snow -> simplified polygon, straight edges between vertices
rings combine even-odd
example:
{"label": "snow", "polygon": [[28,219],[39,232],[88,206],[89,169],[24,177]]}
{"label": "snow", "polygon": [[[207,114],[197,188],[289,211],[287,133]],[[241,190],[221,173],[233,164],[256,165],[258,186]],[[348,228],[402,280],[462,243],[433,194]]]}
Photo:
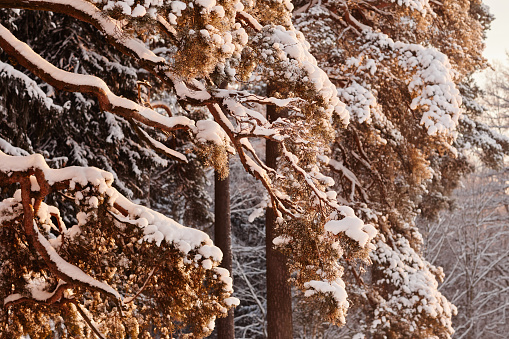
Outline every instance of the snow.
{"label": "snow", "polygon": [[[31,295],[32,298],[38,300],[42,301],[47,300],[55,294],[44,290],[48,287],[45,281],[45,280],[38,278],[40,279],[32,279],[27,286],[30,291]],[[54,288],[55,292],[61,285],[65,284],[65,282],[61,280],[60,280],[56,287]],[[4,303],[5,305],[5,301],[4,299]]]}
{"label": "snow", "polygon": [[225,304],[230,307],[233,306],[239,306],[240,304],[240,300],[237,298],[233,297],[229,297],[224,299]]}
{"label": "snow", "polygon": [[344,104],[338,99],[336,87],[332,84],[327,75],[317,64],[316,60],[309,51],[310,46],[301,33],[293,29],[288,30],[282,26],[276,26],[274,27],[269,27],[264,40],[264,47],[261,52],[261,56],[269,60],[274,59],[274,55],[277,57],[285,70],[286,77],[291,81],[304,78],[313,84],[314,88],[323,101],[325,106],[324,119],[330,120],[333,113],[338,115],[344,124],[347,125],[349,120],[349,116]]}
{"label": "snow", "polygon": [[204,143],[209,142],[215,143],[217,145],[224,145],[228,139],[227,135],[217,122],[210,120],[201,120],[196,123],[197,131],[196,136],[197,140]]}
{"label": "snow", "polygon": [[188,162],[186,156],[181,153],[169,148],[165,145],[158,141],[154,139],[143,130],[141,128],[140,131],[149,141],[156,150],[159,150],[168,155],[178,159],[186,163]]}
{"label": "snow", "polygon": [[[349,303],[347,300],[347,293],[345,289],[345,282],[339,278],[334,281],[330,282],[326,280],[319,281],[317,280],[313,280],[306,282],[304,286],[307,290],[305,292],[305,296],[308,297],[312,296],[318,293],[330,294],[333,298],[340,309],[344,311],[349,308]],[[345,318],[343,314],[339,319],[341,323],[345,323]]]}
{"label": "snow", "polygon": [[224,268],[220,267],[216,267],[212,269],[218,276],[220,281],[224,284],[223,289],[225,292],[229,292],[229,293],[233,292],[233,284],[232,286],[233,281],[228,270]]}
{"label": "snow", "polygon": [[389,0],[390,2],[395,3],[400,6],[405,6],[411,9],[420,12],[424,17],[429,12],[433,14],[434,14],[429,4],[429,0]]}
{"label": "snow", "polygon": [[195,0],[194,2],[203,7],[206,9],[210,9],[213,8],[216,4],[216,0]]}
{"label": "snow", "polygon": [[86,88],[95,88],[106,97],[113,107],[118,107],[135,112],[141,116],[141,120],[145,119],[151,122],[160,124],[168,128],[172,128],[178,125],[193,126],[194,122],[185,117],[166,117],[147,107],[143,107],[128,99],[114,95],[103,80],[95,76],[73,73],[64,71],[54,66],[42,58],[36,53],[26,44],[16,39],[5,27],[1,26],[0,33],[7,42],[11,45],[25,58],[36,67],[42,70],[57,81],[80,87],[82,91],[87,92]]}
{"label": "snow", "polygon": [[[67,0],[44,0],[44,1],[73,7],[76,11],[84,13],[98,23],[103,31],[108,35],[117,39],[136,54],[141,59],[157,63],[163,63],[165,62],[164,58],[158,57],[146,47],[142,41],[132,38],[128,38],[121,34],[123,25],[122,22],[120,22],[104,15],[103,11],[87,1],[81,0],[75,0],[71,1]],[[127,13],[132,14],[131,8],[126,1],[116,1],[126,14]],[[34,3],[39,0],[33,0]],[[109,1],[109,3],[114,3],[113,1]]]}
{"label": "snow", "polygon": [[144,229],[144,236],[140,241],[154,242],[159,247],[163,241],[174,245],[185,254],[196,248],[204,258],[209,258],[216,262],[222,260],[222,253],[217,247],[213,246],[212,241],[205,232],[185,227],[173,220],[161,214],[143,206],[132,203],[126,198],[121,195],[115,190],[114,194],[112,195],[110,203],[115,203],[124,209],[128,211],[129,215],[125,217],[117,215],[118,220],[133,220],[140,228]]}
{"label": "snow", "polygon": [[133,17],[142,17],[147,13],[145,7],[139,4],[137,4],[137,6],[132,10],[131,15]]}
{"label": "snow", "polygon": [[77,267],[69,263],[60,256],[51,245],[47,239],[40,233],[34,221],[34,230],[37,235],[37,239],[45,249],[51,260],[56,266],[58,270],[75,281],[77,281],[104,291],[109,294],[114,295],[117,299],[122,300],[122,298],[118,292],[106,283],[98,281],[94,279],[90,276]]}
{"label": "snow", "polygon": [[[114,216],[120,221],[135,225],[143,230],[143,237],[138,240],[153,243],[158,247],[164,241],[180,250],[184,256],[188,256],[192,250],[197,253],[189,263],[200,264],[206,270],[214,270],[222,284],[222,289],[227,293],[233,292],[232,281],[228,271],[215,266],[222,260],[222,253],[220,249],[213,245],[212,241],[206,233],[195,229],[185,227],[173,220],[157,212],[131,202],[112,187],[113,175],[107,172],[94,168],[70,167],[59,169],[50,169],[41,155],[37,154],[25,156],[10,156],[0,152],[0,172],[10,175],[15,172],[31,171],[38,169],[42,171],[49,184],[70,180],[70,189],[77,183],[84,186],[90,183],[94,186],[94,190],[86,189],[89,193],[85,196],[80,190],[75,193],[75,201],[78,206],[86,206],[93,209],[98,208],[100,203],[98,194],[105,197],[110,209],[115,213],[115,206],[123,211],[127,211],[127,215],[118,214]],[[39,230],[34,221],[34,231],[38,241],[43,247],[50,259],[67,282],[76,282],[90,286],[110,294],[122,301],[121,296],[114,288],[103,282],[99,281],[65,260],[55,250],[62,244],[62,238],[48,240]],[[17,190],[12,198],[3,199],[0,203],[0,223],[6,222],[22,213],[21,196],[21,190]],[[58,209],[43,202],[37,212],[39,223],[49,232],[51,227],[55,228],[49,216],[54,215],[61,220]],[[78,224],[67,230],[62,223],[63,237],[73,237],[80,233],[80,227],[86,224],[89,220],[92,212],[79,211],[76,216]],[[45,287],[35,281],[28,288],[32,293],[33,298],[40,300],[45,300],[50,297],[51,293],[45,291]],[[239,299],[232,297],[227,297],[223,302],[228,306],[239,305]],[[5,299],[4,303],[14,301],[22,297],[20,294],[12,294]],[[33,189],[38,189],[39,186],[33,175],[31,177]]]}
{"label": "snow", "polygon": [[223,6],[215,6],[210,10],[213,12],[220,18],[226,17],[225,16],[225,11]]}
{"label": "snow", "polygon": [[346,108],[352,117],[357,121],[361,123],[371,123],[373,116],[378,120],[382,119],[381,109],[378,105],[376,98],[370,89],[361,85],[354,80],[347,86],[343,88],[338,88],[338,95],[342,101],[346,104]]}
{"label": "snow", "polygon": [[181,16],[182,14],[181,12],[185,10],[187,7],[186,3],[179,1],[172,1],[171,3],[171,7],[173,14],[174,12],[176,16]]}
{"label": "snow", "polygon": [[[51,185],[55,183],[70,180],[70,187],[77,183],[85,187],[89,183],[95,186],[99,193],[110,195],[109,204],[115,203],[130,213],[128,217],[135,220],[142,228],[146,228],[146,233],[142,240],[155,243],[159,246],[163,240],[169,243],[175,243],[179,248],[198,249],[203,256],[220,262],[222,255],[221,251],[213,245],[211,239],[203,232],[185,227],[157,212],[131,202],[112,187],[113,177],[111,173],[92,167],[79,167],[73,166],[60,169],[50,169],[41,154],[35,154],[27,156],[9,156],[0,151],[0,172],[9,173],[38,169],[42,170],[47,181]],[[79,224],[86,222],[86,215],[77,214]],[[89,199],[89,204],[97,205],[96,196]],[[119,218],[127,219],[119,215]]]}
{"label": "snow", "polygon": [[292,238],[286,235],[282,235],[284,236],[279,236],[274,238],[272,241],[272,243],[276,246],[280,246],[285,245],[291,242],[292,240]]}
{"label": "snow", "polygon": [[129,4],[125,1],[115,1],[117,2],[112,1],[108,1],[107,5],[103,7],[103,11],[104,9],[105,11],[114,9],[115,7],[119,7],[122,9],[122,13],[126,15],[131,15],[131,8]]}
{"label": "snow", "polygon": [[337,235],[341,232],[345,232],[346,235],[352,239],[358,242],[361,247],[365,247],[368,242],[376,235],[376,229],[373,233],[373,226],[367,228],[363,221],[357,217],[353,216],[347,216],[340,220],[334,220],[328,221],[325,225],[325,230],[332,233]]}
{"label": "snow", "polygon": [[[366,38],[369,42],[363,47],[381,58],[395,58],[401,68],[411,74],[411,78],[408,82],[408,88],[414,97],[409,107],[413,110],[422,109],[423,113],[420,123],[426,128],[429,135],[442,135],[449,136],[455,139],[457,135],[456,129],[462,112],[461,108],[462,100],[460,93],[455,83],[455,73],[446,55],[431,47],[427,47],[417,44],[404,43],[399,41],[395,42],[386,35],[381,33],[366,32]],[[387,49],[392,51],[391,55],[384,55],[380,52]]]}
{"label": "snow", "polygon": [[340,172],[350,181],[354,184],[360,186],[360,183],[354,173],[344,166],[343,161],[337,161],[333,159],[329,159],[328,161],[328,165],[335,169],[336,171]]}
{"label": "snow", "polygon": [[3,77],[19,79],[25,86],[25,92],[32,98],[43,102],[47,109],[54,109],[61,110],[61,106],[56,106],[51,98],[47,97],[46,93],[41,89],[35,81],[31,79],[27,76],[10,65],[0,61],[0,77]]}
{"label": "snow", "polygon": [[235,8],[241,13],[241,17],[246,20],[247,20],[250,25],[254,27],[255,30],[259,31],[263,28],[261,24],[248,13],[243,11],[244,7],[242,3],[240,2],[239,2],[237,7]]}
{"label": "snow", "polygon": [[261,125],[269,123],[264,116],[260,113],[256,111],[243,106],[242,104],[233,99],[223,99],[223,103],[228,109],[230,113],[234,116],[240,117],[244,117],[249,116],[255,119]]}
{"label": "snow", "polygon": [[172,73],[168,72],[166,75],[173,81],[174,88],[179,98],[184,99],[189,98],[201,101],[209,100],[211,97],[210,93],[204,89],[196,90],[190,90],[184,82],[178,79],[176,79]]}
{"label": "snow", "polygon": [[104,112],[106,122],[109,126],[109,133],[110,133],[106,139],[106,141],[111,143],[116,141],[120,141],[124,139],[124,135],[121,127],[118,121],[117,120],[115,115],[108,112]]}
{"label": "snow", "polygon": [[[384,267],[383,275],[385,279],[379,280],[376,284],[389,284],[395,288],[388,296],[388,298],[380,303],[374,314],[381,318],[385,314],[391,314],[393,308],[398,308],[400,314],[406,314],[405,319],[412,321],[419,318],[421,313],[426,317],[440,319],[442,325],[448,328],[450,334],[454,332],[451,322],[452,316],[456,314],[457,310],[438,290],[438,283],[430,264],[422,259],[410,245],[407,239],[397,235],[394,241],[395,248],[390,247],[382,241],[378,241],[376,253],[371,254],[374,264]],[[381,321],[374,321],[372,325],[374,329],[383,325]]]}
{"label": "snow", "polygon": [[21,212],[22,207],[20,203],[21,201],[21,190],[18,189],[14,194],[13,198],[8,198],[0,201],[0,224],[6,223],[16,218],[17,216],[17,211]]}
{"label": "snow", "polygon": [[0,137],[0,151],[2,151],[15,156],[25,156],[29,154],[29,153],[22,149],[11,145],[11,143]]}

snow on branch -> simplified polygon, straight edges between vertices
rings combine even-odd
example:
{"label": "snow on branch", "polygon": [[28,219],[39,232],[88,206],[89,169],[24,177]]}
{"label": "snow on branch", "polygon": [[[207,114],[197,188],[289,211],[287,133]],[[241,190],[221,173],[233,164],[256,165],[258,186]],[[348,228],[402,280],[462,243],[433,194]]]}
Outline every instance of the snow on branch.
{"label": "snow on branch", "polygon": [[[27,156],[10,156],[0,151],[0,176],[3,185],[17,182],[23,178],[31,178],[39,171],[42,177],[35,182],[31,180],[30,191],[40,191],[42,185],[48,185],[47,192],[54,190],[60,190],[64,187],[73,190],[79,186],[83,188],[88,185],[92,185],[97,192],[107,197],[108,204],[112,207],[112,211],[127,222],[132,222],[145,230],[143,240],[151,242],[155,241],[159,246],[163,240],[170,244],[177,244],[185,254],[192,250],[197,250],[203,255],[216,261],[220,261],[222,257],[221,251],[214,246],[209,236],[198,230],[185,227],[157,212],[131,202],[112,187],[113,177],[111,173],[92,167],[78,167],[74,166],[58,169],[51,169],[40,154],[35,154]],[[49,217],[38,214],[38,210],[33,210],[39,219],[45,219]]]}
{"label": "snow on branch", "polygon": [[[336,88],[310,52],[310,46],[302,34],[290,25],[269,21],[263,27],[251,14],[256,14],[238,1],[226,2],[216,6],[214,1],[175,2],[150,2],[144,9],[133,2],[121,1],[48,0],[20,1],[0,0],[0,7],[18,8],[59,12],[91,24],[102,32],[112,47],[132,58],[144,69],[175,91],[180,106],[207,107],[215,121],[203,120],[195,123],[184,117],[165,117],[149,108],[113,94],[102,80],[95,77],[65,72],[48,63],[4,28],[0,27],[0,47],[33,73],[56,88],[93,94],[97,97],[102,109],[131,120],[143,140],[159,151],[186,161],[183,155],[170,150],[136,126],[141,123],[161,131],[188,129],[194,133],[198,145],[206,144],[219,150],[224,161],[229,153],[237,153],[244,168],[262,182],[269,195],[278,220],[277,236],[286,240],[277,247],[288,249],[293,262],[291,269],[298,273],[297,284],[302,290],[319,290],[332,298],[333,311],[328,315],[332,322],[343,323],[347,305],[341,290],[343,269],[335,263],[344,256],[366,259],[376,232],[338,203],[337,195],[328,189],[333,183],[332,179],[320,173],[326,165],[318,160],[330,151],[329,146],[335,135],[333,120],[346,127],[350,115],[338,97]],[[95,221],[99,226],[98,213],[108,211],[100,217],[115,225],[115,232],[130,231],[138,236],[139,245],[150,244],[158,248],[171,248],[180,261],[174,264],[189,270],[197,270],[202,281],[204,276],[214,284],[223,286],[220,301],[202,306],[220,309],[231,305],[229,279],[223,274],[207,275],[222,257],[204,233],[190,230],[155,212],[132,203],[111,187],[113,179],[110,173],[94,169],[50,170],[40,155],[17,159],[17,164],[7,158],[5,170],[15,173],[4,180],[11,184],[23,179],[27,186],[35,169],[44,175],[44,180],[37,179],[40,190],[55,191],[64,190],[66,195],[83,209],[75,216],[79,223],[62,232],[61,239],[70,247]],[[276,90],[268,89],[268,98],[244,91],[225,89],[219,83],[233,82],[237,65],[242,72],[244,57],[253,65],[245,67],[248,74],[256,67]],[[150,28],[173,41],[178,37],[178,52],[164,58],[156,55],[148,46],[136,38],[136,24],[143,24],[142,19],[155,24]],[[276,142],[283,151],[276,169],[269,168],[251,145],[249,138],[265,139]],[[268,105],[287,112],[287,117],[268,119],[255,105]],[[41,199],[48,194],[36,189],[32,195],[36,195],[35,213],[45,206]],[[293,6],[289,0],[280,4],[289,10],[282,15],[289,18]],[[302,252],[303,247],[312,251],[313,264],[307,264],[308,258]],[[58,240],[47,242],[58,252]],[[48,235],[44,234],[40,242],[44,250]],[[125,23],[135,23],[129,31],[123,29]],[[86,175],[75,180],[73,172]],[[145,278],[142,285],[149,284],[153,280]],[[150,291],[150,287],[141,287],[142,293]],[[92,175],[97,182],[90,182],[88,175]],[[164,270],[155,270],[156,274],[164,274]],[[163,12],[168,20],[159,17]],[[238,21],[245,24],[247,32]]]}
{"label": "snow on branch", "polygon": [[[456,131],[461,111],[461,105],[462,101],[460,93],[454,81],[455,73],[446,55],[433,48],[427,48],[421,45],[394,41],[386,35],[381,33],[367,32],[365,37],[367,41],[362,48],[365,53],[376,59],[381,58],[390,62],[395,59],[399,67],[408,74],[406,82],[413,99],[409,107],[413,110],[419,110],[423,112],[420,122],[431,136],[435,135],[448,137],[454,139],[458,136]],[[353,58],[348,62],[358,64],[363,62],[360,58]],[[368,59],[372,62],[373,72],[377,71],[372,59]]]}
{"label": "snow on branch", "polygon": [[[6,307],[24,303],[38,303],[54,306],[69,302],[76,303],[81,297],[86,298],[86,291],[97,291],[113,301],[121,313],[127,307],[122,300],[127,299],[131,305],[138,298],[152,298],[154,291],[151,275],[173,275],[174,281],[167,281],[177,286],[189,279],[202,282],[195,288],[205,291],[189,291],[191,300],[205,293],[210,293],[206,311],[200,320],[209,323],[213,317],[225,314],[225,310],[238,304],[238,299],[231,297],[232,283],[227,270],[222,271],[217,267],[222,258],[221,250],[214,246],[207,234],[198,230],[185,227],[157,212],[131,202],[112,187],[113,177],[111,173],[92,167],[69,167],[52,170],[41,155],[10,156],[0,151],[0,187],[8,187],[19,183],[20,187],[11,198],[0,201],[0,227],[12,228],[27,237],[29,250],[34,251],[43,261],[42,267],[46,267],[48,273],[40,274],[38,287],[33,287],[28,280],[25,290],[16,291],[4,298],[3,302]],[[119,285],[133,277],[117,277],[120,281],[111,280],[116,276],[106,276],[99,274],[105,269],[100,266],[116,265],[119,273],[129,262],[128,250],[120,253],[120,259],[114,259],[114,251],[102,254],[109,258],[101,260],[97,265],[81,261],[88,256],[90,237],[96,237],[99,231],[99,239],[123,239],[140,248],[134,252],[138,261],[145,252],[148,267],[153,266],[142,287],[131,296],[129,290]],[[78,223],[70,228],[66,227],[58,209],[45,203],[44,198],[53,193],[60,193],[75,204],[79,211],[75,217]],[[155,262],[150,257],[158,253],[161,259]],[[198,330],[207,333],[213,329],[205,327]],[[182,270],[183,275],[170,273],[175,270]],[[156,268],[162,265],[168,265],[163,271]],[[52,224],[56,218],[58,227]],[[177,311],[179,306],[170,305]],[[79,257],[73,257],[74,250]],[[55,239],[54,232],[60,234]],[[72,297],[79,293],[80,298]]]}
{"label": "snow on branch", "polygon": [[64,297],[64,293],[67,289],[73,286],[60,280],[57,286],[53,292],[47,292],[43,290],[35,288],[32,288],[30,292],[30,297],[25,297],[18,293],[12,294],[4,299],[4,306],[7,307],[14,304],[28,302],[34,302],[50,305],[59,301]]}
{"label": "snow on branch", "polygon": [[[435,328],[443,328],[444,332],[450,334],[454,333],[451,319],[457,312],[456,307],[446,299],[438,289],[438,279],[435,268],[421,257],[411,246],[407,240],[398,234],[392,242],[393,247],[381,241],[377,242],[376,255],[372,255],[372,260],[381,267],[385,277],[390,277],[390,281],[382,279],[375,282],[379,287],[391,283],[391,292],[379,304],[375,312],[378,318],[372,323],[373,329],[379,329],[386,326],[383,320],[396,324],[401,321],[407,323],[403,326],[409,326],[414,329],[419,329],[418,320],[422,318],[428,318]],[[403,318],[394,318],[393,308],[397,308],[406,316]]]}
{"label": "snow on branch", "polygon": [[52,11],[69,15],[79,20],[90,23],[100,30],[105,33],[108,38],[114,40],[122,46],[122,52],[138,58],[148,63],[155,65],[159,63],[164,63],[164,58],[159,57],[145,47],[142,41],[127,36],[123,32],[121,23],[107,15],[93,4],[91,2],[83,0],[24,0],[20,1],[14,0],[0,0],[0,6],[6,8],[12,8],[34,10]]}
{"label": "snow on branch", "polygon": [[102,109],[121,116],[125,118],[131,118],[149,126],[165,131],[172,131],[178,129],[188,129],[193,126],[193,122],[185,117],[166,117],[147,107],[143,107],[128,99],[114,95],[103,80],[94,76],[78,74],[64,71],[54,66],[42,58],[27,45],[16,38],[4,26],[0,25],[0,46],[6,52],[17,59],[18,62],[47,83],[59,89],[74,92],[90,93],[96,96]]}
{"label": "snow on branch", "polygon": [[29,153],[22,149],[14,146],[11,143],[4,139],[0,137],[0,151],[2,151],[8,154],[17,156],[24,155],[28,155]]}
{"label": "snow on branch", "polygon": [[54,104],[52,99],[47,96],[41,89],[34,80],[31,79],[27,76],[10,65],[0,61],[0,77],[6,77],[12,79],[19,79],[23,83],[26,90],[30,98],[34,99],[39,100],[44,103],[45,107],[49,109],[55,109],[59,111],[63,109],[61,107]]}

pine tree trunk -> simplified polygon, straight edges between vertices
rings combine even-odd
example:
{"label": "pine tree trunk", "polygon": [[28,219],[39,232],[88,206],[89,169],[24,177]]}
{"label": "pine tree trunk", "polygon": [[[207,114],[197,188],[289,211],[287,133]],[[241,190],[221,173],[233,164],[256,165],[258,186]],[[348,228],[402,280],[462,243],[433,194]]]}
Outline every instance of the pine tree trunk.
{"label": "pine tree trunk", "polygon": [[[275,219],[275,215],[272,208],[267,208],[266,215],[266,265],[267,287],[267,333],[269,339],[293,339],[292,310],[291,289],[288,282],[289,274],[286,264],[286,259],[284,255],[274,249],[272,241],[274,239]],[[277,142],[267,141],[266,146],[266,165],[275,169],[279,151]],[[269,121],[275,121],[278,117],[275,106],[267,105],[267,117]]]}
{"label": "pine tree trunk", "polygon": [[[221,266],[229,271],[232,277],[232,259],[231,236],[230,202],[229,179],[229,175],[222,179],[221,179],[216,170],[215,175],[215,245],[219,247],[223,253],[223,258]],[[232,339],[235,337],[234,324],[234,309],[230,309],[226,318],[221,318],[216,321],[217,329],[218,339]]]}

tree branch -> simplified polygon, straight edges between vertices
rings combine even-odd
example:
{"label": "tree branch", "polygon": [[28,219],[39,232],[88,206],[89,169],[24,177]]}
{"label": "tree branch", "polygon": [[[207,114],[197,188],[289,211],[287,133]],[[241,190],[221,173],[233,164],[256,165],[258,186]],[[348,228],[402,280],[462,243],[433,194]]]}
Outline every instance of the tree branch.
{"label": "tree branch", "polygon": [[134,119],[148,126],[156,128],[163,131],[169,132],[178,129],[188,129],[193,125],[192,121],[184,117],[166,117],[161,115],[150,108],[141,106],[131,100],[114,95],[103,80],[95,76],[78,74],[64,71],[56,67],[42,58],[27,45],[19,40],[8,30],[2,25],[0,25],[0,47],[7,53],[13,57],[23,66],[47,83],[61,90],[76,92],[88,93],[97,97],[101,109],[110,112],[128,119]]}
{"label": "tree branch", "polygon": [[81,307],[81,305],[76,301],[72,301],[72,302],[76,307],[78,311],[88,325],[97,336],[101,339],[106,339],[102,334],[92,322],[92,321]]}

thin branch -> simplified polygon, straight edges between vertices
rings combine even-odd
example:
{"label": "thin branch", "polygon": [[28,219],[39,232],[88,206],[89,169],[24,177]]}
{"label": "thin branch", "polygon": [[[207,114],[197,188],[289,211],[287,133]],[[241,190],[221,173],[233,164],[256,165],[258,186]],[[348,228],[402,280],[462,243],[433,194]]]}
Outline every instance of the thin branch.
{"label": "thin branch", "polygon": [[141,293],[145,288],[152,277],[156,271],[156,269],[158,268],[154,267],[145,281],[143,285],[133,297],[129,297],[125,298],[124,303],[126,303],[126,304],[134,301]]}
{"label": "thin branch", "polygon": [[106,339],[103,335],[97,328],[93,323],[92,321],[81,307],[81,305],[76,301],[72,301],[72,302],[76,307],[78,311],[82,317],[95,334],[101,339]]}

